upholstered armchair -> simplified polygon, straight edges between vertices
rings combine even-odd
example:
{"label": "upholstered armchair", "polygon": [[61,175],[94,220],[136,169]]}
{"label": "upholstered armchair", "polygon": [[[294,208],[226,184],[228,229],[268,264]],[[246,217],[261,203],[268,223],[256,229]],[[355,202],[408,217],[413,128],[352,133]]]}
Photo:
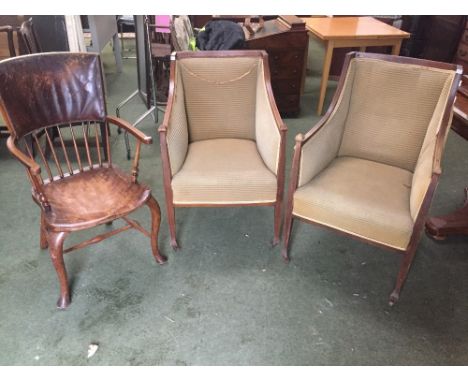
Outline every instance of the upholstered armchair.
{"label": "upholstered armchair", "polygon": [[441,171],[440,162],[450,122],[455,93],[460,80],[461,68],[454,65],[401,57],[361,53],[350,53],[347,57],[334,99],[326,115],[305,135],[297,134],[284,225],[284,245],[282,256],[288,261],[288,247],[293,219],[295,218],[339,231],[376,245],[395,250],[403,255],[395,287],[390,296],[390,305],[397,301],[411,265]]}
{"label": "upholstered armchair", "polygon": [[274,206],[274,233],[273,244],[277,244],[279,239],[284,177],[284,157],[286,128],[278,113],[271,88],[267,54],[261,51],[204,51],[200,52],[177,52],[172,55],[168,104],[163,123],[159,128],[167,211],[172,246],[177,249],[174,207]]}

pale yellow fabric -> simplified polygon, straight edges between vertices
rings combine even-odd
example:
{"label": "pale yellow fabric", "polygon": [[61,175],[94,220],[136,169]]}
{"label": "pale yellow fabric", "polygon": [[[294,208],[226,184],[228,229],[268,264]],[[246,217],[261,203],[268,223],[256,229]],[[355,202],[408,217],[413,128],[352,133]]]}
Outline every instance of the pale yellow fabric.
{"label": "pale yellow fabric", "polygon": [[308,141],[302,147],[298,186],[300,187],[308,182],[321,171],[337,156],[340,145],[344,127],[349,108],[351,92],[352,91],[355,69],[355,63],[351,61],[344,85],[343,91],[334,111],[324,126]]}
{"label": "pale yellow fabric", "polygon": [[279,153],[281,140],[280,133],[270,106],[266,89],[266,84],[264,78],[263,60],[259,60],[259,64],[257,79],[256,98],[255,121],[255,136],[257,144],[257,148],[263,160],[267,166],[273,173],[277,174],[278,170]]}
{"label": "pale yellow fabric", "polygon": [[[434,165],[434,156],[436,144],[437,133],[441,127],[442,118],[454,78],[454,73],[448,73],[445,84],[438,102],[434,110],[432,119],[429,124],[415,169],[413,176],[410,203],[410,209],[413,220],[416,220],[417,216],[430,183],[433,171],[435,170]],[[447,127],[444,142],[449,130]]]}
{"label": "pale yellow fabric", "polygon": [[276,177],[265,165],[257,150],[255,142],[241,139],[210,139],[190,143],[186,159],[182,167],[172,180],[173,198],[175,204],[187,203],[192,204],[200,203],[207,204],[272,202],[276,200],[277,181]]}
{"label": "pale yellow fabric", "polygon": [[403,169],[371,161],[350,157],[339,157],[332,161],[329,166],[308,183],[297,189],[294,195],[293,214],[324,225],[359,236],[378,243],[383,243],[398,249],[406,249],[412,233],[413,223],[409,209],[412,173]]}
{"label": "pale yellow fabric", "polygon": [[352,156],[375,161],[403,168],[410,171],[414,171],[425,135],[435,108],[450,72],[448,71],[406,64],[387,62],[381,60],[365,58],[355,58],[356,69],[349,111],[339,152],[339,156]]}
{"label": "pale yellow fabric", "polygon": [[170,116],[167,132],[167,139],[171,170],[173,176],[179,171],[186,157],[188,146],[188,129],[187,118],[185,108],[184,85],[181,79],[180,70],[176,65],[174,98],[172,112]]}
{"label": "pale yellow fabric", "polygon": [[255,141],[255,117],[258,57],[224,57],[222,58],[191,58],[183,59],[177,62],[184,85],[185,100],[190,142],[208,139],[227,138],[250,139]]}

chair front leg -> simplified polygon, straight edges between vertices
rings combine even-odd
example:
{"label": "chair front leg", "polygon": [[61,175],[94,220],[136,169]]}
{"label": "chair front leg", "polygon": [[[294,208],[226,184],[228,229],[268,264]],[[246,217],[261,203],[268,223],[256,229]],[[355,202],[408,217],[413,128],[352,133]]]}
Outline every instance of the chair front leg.
{"label": "chair front leg", "polygon": [[283,248],[281,252],[281,256],[282,256],[285,262],[289,262],[290,259],[288,254],[289,242],[292,229],[293,221],[292,211],[288,209],[285,214],[285,217],[283,225]]}
{"label": "chair front leg", "polygon": [[406,279],[412,263],[414,259],[416,252],[416,248],[410,248],[403,256],[400,267],[395,287],[389,298],[389,305],[392,306],[398,302],[400,296],[400,292]]}
{"label": "chair front leg", "polygon": [[49,250],[51,259],[56,271],[59,280],[60,286],[60,297],[57,303],[57,307],[60,309],[66,309],[70,303],[70,296],[68,283],[66,270],[63,258],[63,243],[66,236],[66,232],[52,232],[48,231],[47,234],[47,239],[49,246]]}
{"label": "chair front leg", "polygon": [[161,217],[159,204],[154,197],[150,196],[146,203],[150,210],[151,214],[152,223],[151,232],[151,244],[153,255],[155,259],[158,264],[163,264],[167,262],[167,258],[159,252],[158,245],[158,237],[160,226]]}

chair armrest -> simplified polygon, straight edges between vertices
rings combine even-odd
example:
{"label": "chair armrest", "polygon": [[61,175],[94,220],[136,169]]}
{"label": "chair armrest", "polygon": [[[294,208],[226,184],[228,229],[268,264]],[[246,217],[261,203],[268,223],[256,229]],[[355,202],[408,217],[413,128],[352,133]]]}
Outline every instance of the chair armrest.
{"label": "chair armrest", "polygon": [[255,136],[258,150],[263,160],[269,169],[278,176],[280,169],[284,167],[285,145],[287,127],[283,122],[277,107],[274,97],[270,79],[269,67],[267,62],[268,58],[267,54],[263,52],[262,57],[263,65],[260,70],[257,81],[255,121]]}
{"label": "chair armrest", "polygon": [[106,121],[122,128],[128,132],[130,134],[140,141],[145,144],[152,144],[152,137],[146,135],[135,127],[126,121],[117,117],[111,116],[106,116]]}
{"label": "chair armrest", "polygon": [[174,52],[171,57],[170,78],[169,84],[168,99],[163,121],[158,130],[160,139],[161,151],[161,156],[163,167],[165,187],[170,187],[170,181],[175,174],[181,169],[188,151],[189,140],[188,131],[188,125],[184,99],[184,89],[181,85],[181,75],[176,64],[176,57]]}
{"label": "chair armrest", "polygon": [[315,177],[320,172],[329,165],[332,160],[337,156],[341,142],[344,124],[341,118],[329,118],[329,116],[325,116],[305,135],[296,137],[296,142],[300,142],[300,155],[298,187],[307,183]]}
{"label": "chair armrest", "polygon": [[7,147],[11,154],[15,157],[34,175],[39,175],[41,172],[41,168],[39,164],[29,157],[22,152],[16,145],[13,137],[11,135],[7,140]]}

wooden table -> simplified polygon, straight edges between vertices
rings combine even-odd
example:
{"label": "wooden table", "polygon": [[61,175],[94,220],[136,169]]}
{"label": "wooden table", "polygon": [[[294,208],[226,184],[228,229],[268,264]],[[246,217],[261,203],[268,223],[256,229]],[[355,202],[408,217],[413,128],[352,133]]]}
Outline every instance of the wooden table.
{"label": "wooden table", "polygon": [[333,48],[342,48],[347,47],[358,48],[363,51],[370,46],[392,46],[392,54],[398,55],[400,51],[402,40],[410,37],[410,34],[370,17],[320,17],[318,18],[303,18],[307,28],[312,36],[322,41],[325,45],[326,50],[321,80],[319,101],[317,111],[318,116],[322,113],[326,92],[333,52]]}

